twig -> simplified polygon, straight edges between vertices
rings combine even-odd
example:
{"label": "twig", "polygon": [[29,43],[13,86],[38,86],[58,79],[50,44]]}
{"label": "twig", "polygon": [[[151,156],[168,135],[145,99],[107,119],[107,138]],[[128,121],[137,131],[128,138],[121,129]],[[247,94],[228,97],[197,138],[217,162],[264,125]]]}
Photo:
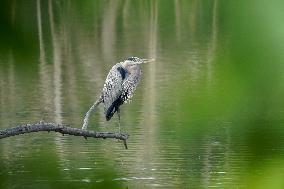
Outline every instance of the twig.
{"label": "twig", "polygon": [[126,140],[127,140],[129,136],[128,134],[120,133],[104,132],[100,132],[85,130],[80,129],[71,127],[69,125],[65,124],[48,123],[42,122],[38,122],[40,123],[21,125],[12,128],[8,128],[3,130],[0,130],[0,139],[8,137],[27,133],[43,131],[47,131],[49,132],[51,131],[58,132],[64,135],[65,134],[77,136],[82,136],[86,138],[89,137],[106,139],[107,138],[112,138],[120,140],[122,140],[126,149],[127,149]]}

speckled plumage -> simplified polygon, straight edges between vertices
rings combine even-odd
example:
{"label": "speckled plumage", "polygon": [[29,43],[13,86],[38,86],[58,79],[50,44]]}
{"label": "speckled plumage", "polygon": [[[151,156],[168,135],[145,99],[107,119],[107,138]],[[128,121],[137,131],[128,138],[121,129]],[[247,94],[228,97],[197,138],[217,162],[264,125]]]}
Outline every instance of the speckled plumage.
{"label": "speckled plumage", "polygon": [[122,62],[114,65],[107,76],[102,92],[102,96],[104,105],[104,110],[106,118],[106,120],[110,120],[113,115],[123,103],[131,99],[138,84],[140,80],[141,74],[141,70],[140,65],[131,65],[124,67]]}
{"label": "speckled plumage", "polygon": [[141,74],[141,70],[140,65],[146,63],[154,61],[156,59],[143,59],[136,57],[130,57],[125,60],[121,62],[114,65],[111,69],[106,78],[104,86],[102,90],[100,98],[95,101],[94,103],[86,113],[84,118],[84,122],[82,128],[83,129],[87,129],[89,120],[91,113],[95,111],[97,106],[102,103],[104,104],[104,109],[106,120],[110,120],[116,111],[118,115],[118,119],[119,133],[120,131],[120,106],[125,102],[131,99],[138,84],[140,80]]}

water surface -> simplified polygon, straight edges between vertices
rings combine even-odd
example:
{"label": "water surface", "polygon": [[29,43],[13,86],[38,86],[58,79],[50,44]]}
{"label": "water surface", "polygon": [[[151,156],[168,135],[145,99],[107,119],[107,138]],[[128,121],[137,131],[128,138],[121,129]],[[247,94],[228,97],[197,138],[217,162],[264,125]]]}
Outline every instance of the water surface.
{"label": "water surface", "polygon": [[[37,122],[41,120],[70,124],[74,127],[80,128],[85,113],[99,95],[107,74],[112,65],[130,56],[156,58],[156,63],[143,65],[143,76],[131,103],[122,106],[122,130],[130,135],[128,142],[129,149],[125,150],[123,144],[115,140],[98,140],[62,135],[55,133],[35,133],[0,140],[0,188],[91,188],[95,187],[118,188],[284,188],[284,166],[284,84],[283,49],[284,39],[283,12],[279,5],[284,3],[273,4],[253,2],[247,3],[217,1],[185,1],[131,1],[127,0],[99,1],[38,1],[7,1],[1,9],[0,60],[0,128],[2,129],[20,124]],[[107,123],[101,106],[96,113],[92,115],[89,129],[101,131],[117,131],[117,116]]]}

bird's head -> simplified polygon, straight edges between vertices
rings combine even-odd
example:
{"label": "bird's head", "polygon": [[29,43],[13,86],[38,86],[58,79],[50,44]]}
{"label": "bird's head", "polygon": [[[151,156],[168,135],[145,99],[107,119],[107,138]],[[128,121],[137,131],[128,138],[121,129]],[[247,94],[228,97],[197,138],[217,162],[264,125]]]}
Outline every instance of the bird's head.
{"label": "bird's head", "polygon": [[122,66],[127,69],[127,68],[131,67],[135,67],[140,64],[147,63],[154,61],[156,59],[144,59],[136,57],[130,57],[128,58],[124,61],[122,62]]}

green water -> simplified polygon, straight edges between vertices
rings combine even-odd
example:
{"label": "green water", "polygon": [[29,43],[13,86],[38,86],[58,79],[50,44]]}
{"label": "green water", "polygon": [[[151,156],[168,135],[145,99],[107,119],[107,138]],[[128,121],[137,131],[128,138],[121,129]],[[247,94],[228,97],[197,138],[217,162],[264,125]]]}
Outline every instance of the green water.
{"label": "green water", "polygon": [[[0,10],[0,128],[2,129],[20,124],[37,122],[42,119],[50,122],[67,123],[77,128],[81,127],[84,114],[99,95],[107,74],[112,65],[130,56],[137,56],[145,58],[156,58],[156,63],[143,65],[143,76],[131,103],[122,106],[122,130],[130,135],[127,151],[119,141],[109,139],[105,140],[85,139],[81,137],[65,136],[55,133],[37,133],[1,139],[0,144],[0,188],[180,188],[284,188],[284,21],[283,1],[263,2],[253,0],[248,2],[214,0],[210,1],[188,0],[131,1],[127,0],[95,1],[39,1],[14,1],[3,1]],[[107,123],[101,106],[96,113],[92,115],[89,129],[101,131],[117,131],[117,116]]]}

